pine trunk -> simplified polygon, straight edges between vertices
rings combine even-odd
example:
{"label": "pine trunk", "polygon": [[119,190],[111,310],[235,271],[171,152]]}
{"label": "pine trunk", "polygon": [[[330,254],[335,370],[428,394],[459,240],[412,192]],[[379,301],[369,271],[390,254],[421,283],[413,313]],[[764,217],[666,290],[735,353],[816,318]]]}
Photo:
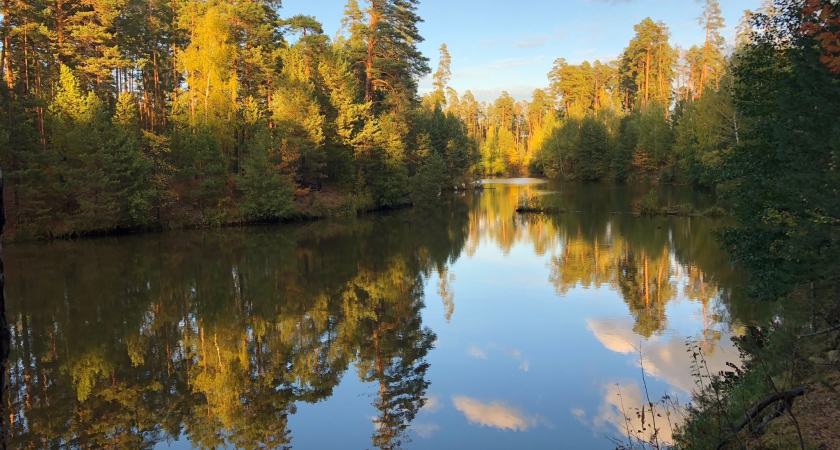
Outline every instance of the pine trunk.
{"label": "pine trunk", "polygon": [[13,89],[13,78],[11,66],[10,41],[9,24],[10,20],[9,16],[10,6],[10,0],[3,0],[3,44],[2,55],[0,58],[0,64],[5,72],[5,79],[9,90]]}
{"label": "pine trunk", "polygon": [[651,44],[648,44],[646,55],[645,66],[645,106],[647,106],[649,102],[650,75],[651,50]]}

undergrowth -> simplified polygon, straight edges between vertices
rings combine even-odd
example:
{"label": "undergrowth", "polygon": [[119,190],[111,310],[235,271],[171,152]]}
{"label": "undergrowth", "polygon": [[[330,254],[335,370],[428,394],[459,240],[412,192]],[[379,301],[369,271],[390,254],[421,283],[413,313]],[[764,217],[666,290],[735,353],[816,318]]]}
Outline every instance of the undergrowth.
{"label": "undergrowth", "polygon": [[[814,449],[833,448],[840,440],[837,431],[827,431],[820,422],[827,422],[840,413],[840,402],[837,398],[840,375],[840,303],[833,301],[834,294],[824,296],[818,301],[811,293],[799,290],[795,296],[779,303],[778,316],[762,325],[755,323],[747,327],[743,335],[732,338],[740,353],[740,359],[726,363],[730,370],[713,373],[708,367],[701,344],[694,339],[686,342],[695,386],[690,404],[682,405],[666,396],[653,403],[648,396],[647,405],[623,412],[627,425],[624,439],[614,441],[616,450],[649,449],[721,450],[750,448],[773,449]],[[641,421],[642,429],[632,429],[628,426],[634,414]],[[673,437],[670,441],[662,438],[666,430]],[[825,399],[824,391],[831,392],[834,398]],[[662,417],[670,419],[665,424]]]}

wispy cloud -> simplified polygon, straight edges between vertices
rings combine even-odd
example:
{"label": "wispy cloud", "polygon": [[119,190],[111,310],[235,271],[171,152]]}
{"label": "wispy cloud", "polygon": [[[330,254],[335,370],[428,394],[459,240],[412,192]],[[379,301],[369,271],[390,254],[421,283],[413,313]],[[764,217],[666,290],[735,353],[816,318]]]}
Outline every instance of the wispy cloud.
{"label": "wispy cloud", "polygon": [[431,395],[426,399],[426,402],[423,407],[421,411],[422,412],[431,414],[439,410],[443,407],[443,404],[437,396]]}
{"label": "wispy cloud", "polygon": [[517,41],[514,45],[515,48],[533,48],[540,47],[551,41],[560,40],[565,39],[568,35],[568,29],[561,29],[554,32],[555,33],[548,34],[530,35],[521,40]]}
{"label": "wispy cloud", "polygon": [[539,47],[545,44],[549,41],[549,37],[544,35],[525,39],[514,44],[514,47],[519,48],[532,48]]}
{"label": "wispy cloud", "polygon": [[482,350],[474,346],[468,349],[468,354],[471,356],[481,359],[487,359],[487,357],[486,353]]}
{"label": "wispy cloud", "polygon": [[528,372],[530,369],[530,363],[528,358],[523,356],[521,351],[515,349],[509,348],[507,352],[509,356],[520,362],[519,369]]}
{"label": "wispy cloud", "polygon": [[435,424],[430,424],[416,423],[412,425],[412,429],[423,439],[427,439],[432,438],[433,434],[440,430],[440,426]]}
{"label": "wispy cloud", "polygon": [[498,69],[518,67],[526,67],[536,65],[545,60],[545,55],[540,55],[532,58],[514,57],[495,61],[487,65],[487,68],[492,69]]}

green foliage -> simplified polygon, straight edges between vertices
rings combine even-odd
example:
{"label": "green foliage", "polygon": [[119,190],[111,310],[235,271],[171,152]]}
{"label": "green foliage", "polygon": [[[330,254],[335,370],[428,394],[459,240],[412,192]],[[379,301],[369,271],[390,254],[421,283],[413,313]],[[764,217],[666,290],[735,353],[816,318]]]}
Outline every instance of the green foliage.
{"label": "green foliage", "polygon": [[[0,152],[15,202],[10,211],[14,229],[22,230],[20,236],[62,235],[154,226],[228,223],[232,221],[286,217],[293,212],[290,192],[297,192],[303,202],[316,203],[323,187],[359,197],[357,211],[407,204],[409,179],[418,174],[432,151],[444,158],[447,179],[458,179],[471,169],[477,146],[461,118],[459,94],[446,86],[451,58],[445,48],[438,80],[447,110],[427,110],[417,100],[417,80],[429,72],[428,61],[416,47],[423,40],[418,31],[417,1],[349,2],[346,11],[347,36],[331,41],[316,18],[300,15],[280,20],[278,0],[237,3],[165,2],[84,4],[71,0],[59,16],[35,14],[43,8],[20,8],[15,4],[5,11],[4,78],[0,92],[0,115],[9,139]],[[55,20],[61,20],[61,40],[47,32],[56,28]],[[282,34],[295,35],[292,45]]]}
{"label": "green foliage", "polygon": [[639,139],[638,114],[633,113],[622,118],[620,123],[618,143],[611,162],[611,167],[613,175],[616,181],[625,181],[629,179],[632,173],[633,167],[633,155]]}
{"label": "green foliage", "polygon": [[[748,270],[756,284],[753,293],[759,299],[776,300],[799,285],[831,286],[835,284],[840,251],[836,231],[840,209],[834,187],[840,185],[840,177],[836,168],[840,146],[840,79],[822,64],[819,50],[813,46],[809,37],[796,33],[804,20],[794,4],[771,16],[759,16],[758,24],[767,33],[755,35],[755,41],[741,51],[735,68],[736,104],[741,115],[750,122],[749,130],[724,161],[724,180],[732,186],[725,194],[733,203],[732,214],[740,220],[739,229],[727,229],[722,235],[723,241],[740,264]],[[778,43],[789,41],[791,45],[783,46]]]}
{"label": "green foliage", "polygon": [[[247,156],[243,162],[242,172],[239,176],[238,183],[244,194],[242,209],[243,213],[248,217],[260,219],[275,219],[288,217],[295,210],[294,201],[294,184],[289,174],[283,169],[288,167],[288,163],[283,160],[282,148],[273,139],[268,130],[261,130],[249,143],[247,150]],[[285,141],[280,145],[287,145]]]}
{"label": "green foliage", "polygon": [[714,218],[718,218],[723,217],[727,214],[726,210],[718,206],[712,206],[703,211],[703,215],[707,217]]}
{"label": "green foliage", "polygon": [[365,6],[361,8],[356,0],[351,0],[346,4],[343,25],[350,31],[350,37],[347,43],[351,61],[358,61],[358,72],[362,74],[366,101],[387,100],[394,105],[412,97],[416,91],[416,79],[429,73],[428,58],[424,57],[415,46],[424,40],[419,34],[417,24],[421,19],[416,13],[418,0],[391,0],[366,2]]}
{"label": "green foliage", "polygon": [[601,122],[591,117],[586,117],[581,124],[579,138],[577,145],[577,150],[575,156],[575,171],[578,177],[584,180],[599,180],[608,174],[610,155],[610,138],[606,128]]}
{"label": "green foliage", "polygon": [[404,166],[390,162],[383,162],[378,165],[375,172],[375,175],[371,177],[370,184],[377,204],[387,208],[393,208],[405,205],[409,201],[407,197],[408,189],[408,175],[407,170]]}
{"label": "green foliage", "polygon": [[[185,133],[181,135],[182,140],[179,144],[177,157],[181,157],[185,164],[182,174],[189,177],[187,181],[195,185],[195,189],[191,191],[191,196],[196,200],[199,211],[203,216],[208,208],[214,208],[222,198],[225,190],[227,174],[227,167],[221,144],[212,130],[207,127],[200,127],[193,133]],[[202,222],[206,222],[206,218],[202,217]]]}
{"label": "green foliage", "polygon": [[642,215],[655,215],[662,214],[663,210],[660,206],[660,202],[659,197],[655,189],[651,189],[642,199],[637,207]]}
{"label": "green foliage", "polygon": [[666,107],[658,101],[652,101],[649,107],[642,111],[639,121],[639,128],[638,141],[634,156],[637,169],[643,172],[653,173],[659,168],[669,163],[672,140],[671,127],[666,114]]}
{"label": "green foliage", "polygon": [[416,206],[427,206],[437,201],[446,182],[446,164],[443,158],[436,153],[432,153],[428,158],[423,166],[409,181],[409,193],[412,203]]}
{"label": "green foliage", "polygon": [[547,176],[552,177],[572,175],[569,172],[577,147],[580,131],[580,127],[579,122],[572,120],[568,120],[563,122],[560,126],[554,129],[552,133],[548,138],[541,156],[542,161],[541,163]]}
{"label": "green foliage", "polygon": [[[840,132],[840,75],[831,73],[819,48],[805,30],[826,20],[804,13],[801,2],[776,2],[769,11],[753,16],[752,24],[758,31],[750,34],[737,54],[734,75],[735,109],[749,127],[722,156],[721,173],[738,227],[726,229],[719,236],[735,260],[751,276],[750,298],[768,302],[776,313],[772,322],[751,325],[737,342],[745,365],[724,376],[708,374],[707,382],[698,389],[686,423],[675,437],[678,448],[721,448],[724,442],[741,441],[739,433],[760,432],[774,418],[770,408],[754,413],[759,416],[742,431],[733,429],[759,401],[802,386],[806,391],[820,380],[822,370],[837,354],[837,337],[815,330],[834,330],[840,317],[837,307],[839,250],[836,232],[838,214],[836,165]],[[809,439],[804,429],[807,423],[798,420],[789,404],[784,409],[795,425],[794,435],[781,436],[786,446],[798,439],[797,447],[805,448]],[[717,7],[716,2],[709,2],[709,8]],[[772,440],[761,438],[767,445]]]}
{"label": "green foliage", "polygon": [[[679,165],[683,172],[683,178],[688,182],[702,186],[713,187],[717,185],[719,172],[725,157],[738,140],[738,125],[739,118],[735,112],[731,93],[728,89],[719,91],[707,90],[704,96],[694,102],[681,102],[676,108],[674,120],[674,133],[675,137],[674,152],[679,160]],[[725,87],[733,81],[728,75],[724,80]]]}

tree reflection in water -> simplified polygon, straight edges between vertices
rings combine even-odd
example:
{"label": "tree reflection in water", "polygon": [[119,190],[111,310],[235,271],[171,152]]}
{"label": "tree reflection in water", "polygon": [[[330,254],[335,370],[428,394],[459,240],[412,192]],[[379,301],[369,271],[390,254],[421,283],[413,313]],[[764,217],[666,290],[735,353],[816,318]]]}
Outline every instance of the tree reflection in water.
{"label": "tree reflection in water", "polygon": [[[708,219],[639,218],[610,212],[629,208],[645,190],[542,185],[491,190],[455,198],[439,209],[373,215],[346,223],[319,222],[303,225],[202,232],[198,231],[13,246],[7,248],[7,288],[12,344],[7,376],[11,386],[4,413],[11,448],[150,448],[163,441],[186,437],[196,447],[290,448],[294,441],[288,422],[298,405],[328,399],[349,370],[373,388],[373,447],[398,449],[410,442],[409,427],[427,400],[427,358],[437,336],[422,321],[426,285],[436,276],[447,322],[456,310],[451,266],[463,255],[474,256],[481,245],[491,245],[506,253],[518,242],[533,246],[536,255],[549,256],[549,281],[561,298],[573,288],[606,288],[619,293],[626,303],[636,336],[652,339],[667,329],[666,304],[684,299],[702,304],[705,338],[710,344],[722,337],[715,324],[724,321],[722,303],[735,318],[744,307],[730,301],[737,278],[710,233],[718,224]],[[556,216],[518,215],[514,212],[518,196],[533,189],[557,189],[575,213]],[[473,410],[483,404],[461,401],[461,408]]]}
{"label": "tree reflection in water", "polygon": [[422,322],[425,282],[433,272],[445,272],[464,246],[467,214],[463,201],[433,213],[404,212],[345,223],[315,223],[304,226],[168,234],[14,246],[9,249],[8,287],[13,335],[10,376],[12,387],[7,406],[11,448],[46,447],[90,448],[94,447],[149,448],[162,441],[185,437],[197,448],[290,448],[294,434],[287,425],[299,402],[314,403],[329,397],[353,363],[361,379],[377,385],[374,447],[392,449],[406,442],[406,429],[425,402],[427,355],[436,337]]}

